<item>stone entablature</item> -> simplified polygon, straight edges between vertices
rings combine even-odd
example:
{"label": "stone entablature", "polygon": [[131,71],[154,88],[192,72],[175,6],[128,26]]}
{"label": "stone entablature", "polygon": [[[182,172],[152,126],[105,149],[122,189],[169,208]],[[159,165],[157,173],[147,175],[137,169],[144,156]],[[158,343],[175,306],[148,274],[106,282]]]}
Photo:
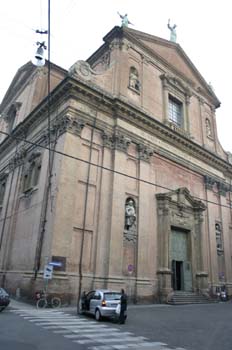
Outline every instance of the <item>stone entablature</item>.
{"label": "stone entablature", "polygon": [[57,137],[58,137],[63,134],[63,133],[68,132],[72,133],[78,136],[82,135],[81,134],[81,132],[85,125],[85,123],[82,119],[78,119],[77,117],[67,114],[62,117],[57,119],[53,124],[52,127],[52,131],[54,134],[57,133]]}
{"label": "stone entablature", "polygon": [[124,135],[120,133],[113,134],[109,134],[105,132],[102,133],[103,145],[105,147],[107,147],[113,150],[119,150],[124,152],[128,152],[127,151],[129,144],[130,146],[131,140]]}
{"label": "stone entablature", "polygon": [[[178,147],[194,157],[201,159],[205,162],[212,165],[218,169],[225,172],[232,171],[228,169],[229,163],[220,158],[192,141],[187,139],[186,136],[180,134],[179,132],[175,131],[159,122],[144,112],[138,109],[131,108],[130,105],[117,99],[115,99],[108,94],[105,98],[105,102],[107,102],[107,107],[114,110],[117,110],[120,118],[130,121],[133,116],[133,123],[137,125],[140,129],[141,125],[145,130],[153,135],[157,136],[171,144],[178,144]],[[45,117],[47,113],[46,106],[47,106],[45,100],[38,110],[33,112],[30,118],[25,120],[14,130],[13,135],[17,137],[24,135],[26,129],[33,124],[33,120],[38,121],[38,117]],[[76,89],[78,85],[78,81],[72,82],[67,79],[60,85],[58,90],[54,91],[54,95],[51,100],[54,101],[55,96],[62,95],[62,91],[66,94],[68,90]],[[95,87],[88,87],[88,82],[82,83],[80,87],[81,87],[80,93],[86,89],[90,95],[94,92],[93,97],[97,104],[96,94]],[[10,139],[3,142],[0,146],[0,152],[4,151],[10,142]],[[102,101],[102,95],[99,91],[99,101]],[[121,115],[120,111],[124,112]]]}
{"label": "stone entablature", "polygon": [[[124,152],[127,153],[128,149],[128,147],[132,142],[132,140],[127,137],[128,136],[122,134],[121,132],[116,134],[110,134],[102,131],[103,146],[109,148],[113,150],[119,150]],[[141,142],[139,144],[135,139],[133,142],[137,145],[138,159],[145,161],[149,163],[153,154],[154,154],[154,150],[150,147]]]}
{"label": "stone entablature", "polygon": [[144,145],[143,143],[139,143],[137,146],[138,154],[138,158],[141,160],[148,162],[150,162],[150,160],[153,154],[154,154],[154,150],[148,146]]}
{"label": "stone entablature", "polygon": [[227,191],[228,192],[232,192],[232,186],[224,182],[220,181],[213,177],[206,175],[204,177],[204,181],[206,189],[213,191],[217,190],[216,191],[217,193],[223,195],[221,196],[226,196]]}
{"label": "stone entablature", "polygon": [[27,154],[27,151],[23,146],[20,150],[16,151],[12,158],[9,161],[9,168],[11,171],[20,166],[23,165]]}

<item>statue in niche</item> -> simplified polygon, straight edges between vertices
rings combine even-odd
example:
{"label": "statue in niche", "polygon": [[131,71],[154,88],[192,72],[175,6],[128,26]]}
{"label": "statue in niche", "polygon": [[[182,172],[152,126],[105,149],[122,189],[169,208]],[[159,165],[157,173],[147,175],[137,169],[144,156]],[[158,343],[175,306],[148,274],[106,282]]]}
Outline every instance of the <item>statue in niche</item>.
{"label": "statue in niche", "polygon": [[126,201],[125,210],[125,228],[126,230],[130,230],[134,225],[135,227],[136,217],[135,204],[133,200],[130,198]]}
{"label": "statue in niche", "polygon": [[140,83],[138,77],[138,73],[136,69],[137,68],[132,67],[130,68],[129,83],[129,87],[130,87],[138,91],[140,90]]}
{"label": "statue in niche", "polygon": [[212,137],[211,127],[209,119],[207,118],[205,121],[206,127],[206,131],[207,137]]}

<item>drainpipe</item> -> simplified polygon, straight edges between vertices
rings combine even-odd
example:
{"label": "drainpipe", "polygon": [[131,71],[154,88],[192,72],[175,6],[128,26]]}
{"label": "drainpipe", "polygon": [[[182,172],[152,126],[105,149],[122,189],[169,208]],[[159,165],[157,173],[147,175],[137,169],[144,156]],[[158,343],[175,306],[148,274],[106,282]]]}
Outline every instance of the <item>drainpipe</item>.
{"label": "drainpipe", "polygon": [[79,310],[79,300],[81,296],[82,289],[83,269],[83,265],[82,267],[83,261],[84,239],[86,226],[87,214],[87,209],[89,190],[89,186],[91,162],[93,145],[93,141],[94,131],[96,124],[96,117],[95,117],[91,132],[90,146],[90,150],[88,164],[87,181],[86,186],[85,197],[84,210],[83,219],[83,223],[81,243],[80,251],[79,266],[79,284],[78,289],[77,308],[77,314]]}
{"label": "drainpipe", "polygon": [[[56,145],[57,141],[57,137],[56,136],[54,143],[54,147],[52,151],[52,157],[50,153],[51,152],[50,145],[49,143],[49,149],[48,168],[48,179],[47,183],[45,187],[44,196],[44,203],[42,207],[42,211],[40,219],[41,224],[41,228],[36,249],[34,268],[34,279],[36,280],[39,271],[41,266],[41,258],[44,239],[45,232],[45,228],[47,221],[47,212],[48,208],[49,196],[51,192],[51,186],[52,170],[54,162],[55,150]],[[49,141],[50,143],[50,135],[49,137]]]}
{"label": "drainpipe", "polygon": [[[10,188],[9,189],[7,201],[5,213],[3,221],[3,223],[0,238],[0,253],[1,251],[2,245],[4,234],[6,223],[8,210],[9,206],[10,198],[12,190],[14,174],[14,169],[12,172],[10,184]],[[5,286],[5,273],[4,271],[2,283],[3,287]]]}

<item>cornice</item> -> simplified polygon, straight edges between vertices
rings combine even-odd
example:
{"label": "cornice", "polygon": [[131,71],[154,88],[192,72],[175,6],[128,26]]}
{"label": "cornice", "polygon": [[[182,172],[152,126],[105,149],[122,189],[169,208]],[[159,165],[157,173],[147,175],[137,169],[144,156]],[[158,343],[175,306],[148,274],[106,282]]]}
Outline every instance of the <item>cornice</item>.
{"label": "cornice", "polygon": [[[18,142],[22,141],[23,142],[27,135],[30,128],[36,124],[41,123],[48,118],[48,112],[51,116],[57,102],[60,98],[64,99],[67,98],[67,93],[69,92],[72,85],[64,80],[54,89],[49,97],[48,96],[37,106],[35,108],[21,123],[17,125],[17,127],[13,130],[11,134],[4,139],[0,145],[0,153],[2,156],[4,152],[15,147],[15,142],[12,142],[12,140]],[[48,102],[50,106],[50,111],[48,108]]]}
{"label": "cornice", "polygon": [[[203,95],[208,97],[217,109],[220,105],[220,102],[214,92],[210,88],[206,81],[192,62],[178,43],[174,43],[167,40],[138,31],[131,28],[123,28],[124,37],[128,38],[139,46],[143,47],[143,50],[150,52],[152,56],[157,57],[170,71],[170,66],[172,71],[176,73],[177,75],[182,77],[182,79],[186,81],[186,77],[174,66],[170,62],[166,61],[164,57],[161,56],[156,52],[136,38],[134,37],[136,36],[141,39],[147,40],[151,42],[155,42],[171,48],[175,49],[189,66],[204,87],[206,88],[207,94],[200,89],[198,92],[201,92]],[[191,84],[189,85],[195,86],[196,84],[191,81]],[[190,82],[187,78],[188,83]]]}
{"label": "cornice", "polygon": [[6,180],[9,174],[9,172],[7,171],[4,171],[0,172],[0,182],[2,182]]}
{"label": "cornice", "polygon": [[127,152],[128,146],[130,145],[131,141],[131,140],[122,133],[117,131],[112,134],[106,133],[108,132],[103,131],[102,133],[103,145],[105,147],[107,147],[113,150],[117,150],[125,152]]}
{"label": "cornice", "polygon": [[190,155],[205,162],[210,165],[221,171],[232,175],[232,166],[227,162],[210,151],[205,149],[177,131],[173,130],[152,117],[144,112],[124,102],[119,99],[115,99],[115,108],[119,117],[148,132],[153,135],[154,135],[186,152]]}
{"label": "cornice", "polygon": [[204,178],[205,188],[212,191],[217,193],[223,196],[226,196],[226,193],[232,191],[232,186],[226,183],[219,180],[215,177],[209,176],[210,175],[205,175]]}
{"label": "cornice", "polygon": [[[145,33],[135,30],[131,28],[120,27],[116,26],[102,39],[106,42],[87,60],[92,65],[100,56],[110,45],[113,40],[117,37],[121,42],[125,38],[135,45],[141,49],[140,55],[144,57],[144,53],[148,54],[151,61],[155,59],[161,62],[166,69],[181,77],[183,81],[184,81],[188,84],[193,88],[195,88],[197,93],[201,94],[205,97],[209,99],[212,104],[217,108],[220,106],[220,102],[215,94],[209,87],[207,83],[195,66],[178,43],[174,43],[164,39]],[[169,62],[165,58],[141,41],[143,39],[151,42],[155,42],[175,50],[189,66],[206,90],[204,91],[199,87],[191,80],[186,78],[184,74]],[[133,46],[129,44],[129,47],[133,48]],[[119,45],[120,48],[123,45]]]}
{"label": "cornice", "polygon": [[[193,157],[202,161],[220,171],[227,174],[228,176],[232,176],[232,165],[208,150],[193,142],[192,140],[163,124],[144,111],[129,103],[117,98],[103,90],[97,87],[92,83],[79,80],[67,77],[52,91],[50,98],[51,114],[57,105],[71,98],[86,101],[91,102],[95,109],[105,108],[116,118],[120,118],[150,134],[156,136],[162,140],[175,146]],[[23,122],[16,127],[12,134],[12,137],[23,141],[24,138],[31,126],[46,120],[48,111],[48,96],[33,110]],[[10,136],[4,140],[0,146],[0,154],[2,154],[15,146],[15,144]]]}

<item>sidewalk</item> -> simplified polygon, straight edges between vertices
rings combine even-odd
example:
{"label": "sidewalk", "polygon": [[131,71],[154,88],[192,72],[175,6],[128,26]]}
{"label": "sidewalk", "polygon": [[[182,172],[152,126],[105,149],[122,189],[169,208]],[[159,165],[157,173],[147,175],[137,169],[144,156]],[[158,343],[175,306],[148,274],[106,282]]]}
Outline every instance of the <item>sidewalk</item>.
{"label": "sidewalk", "polygon": [[[10,302],[9,306],[15,309],[33,310],[34,308],[36,311],[36,303],[34,304],[28,303],[24,301],[11,298],[11,302]],[[62,305],[58,310],[65,312],[76,312],[77,308],[75,305]]]}
{"label": "sidewalk", "polygon": [[[9,306],[15,309],[24,309],[31,310],[35,309],[36,311],[36,304],[32,305],[34,304],[27,303],[24,301],[11,298],[11,302],[10,302]],[[174,307],[167,304],[129,304],[128,307],[128,309],[136,309],[147,308]],[[77,306],[73,304],[71,305],[63,305],[58,309],[57,310],[64,312],[75,314],[77,313]]]}

